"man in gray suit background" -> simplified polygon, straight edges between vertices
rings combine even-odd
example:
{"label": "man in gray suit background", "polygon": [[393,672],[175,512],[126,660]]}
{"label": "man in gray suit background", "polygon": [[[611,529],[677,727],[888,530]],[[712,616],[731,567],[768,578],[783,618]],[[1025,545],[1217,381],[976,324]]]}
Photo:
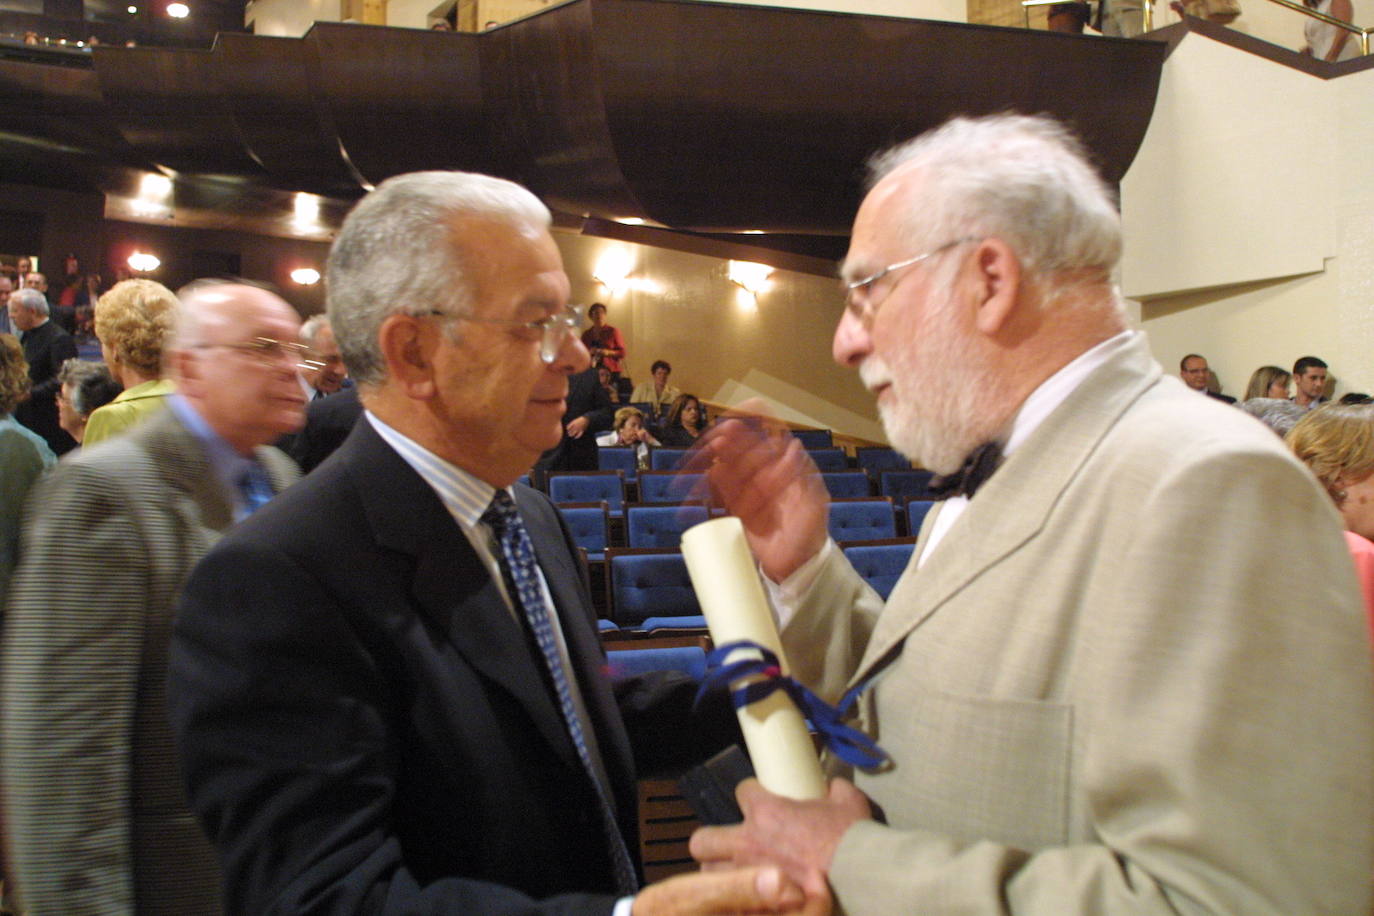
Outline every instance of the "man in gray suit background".
{"label": "man in gray suit background", "polygon": [[[745,825],[699,831],[692,850],[704,862],[777,862],[819,890],[826,883],[849,916],[898,913],[1368,913],[1374,842],[1374,749],[1369,642],[1351,569],[1328,498],[1264,427],[1188,390],[1152,360],[1143,334],[1129,330],[1112,279],[1122,241],[1112,197],[1073,138],[1047,118],[959,119],[875,160],[873,187],[858,212],[842,274],[849,297],[834,337],[834,355],[874,392],[891,442],[947,480],[952,496],[925,518],[911,563],[884,606],[826,537],[826,492],[797,442],[766,437],[742,422],[721,424],[704,452],[716,490],[745,524],[753,551],[773,586],[793,673],[831,700],[862,684],[855,721],[892,755],[889,766],[833,781],[827,801],[792,803],[748,782],[740,789]],[[1299,558],[1283,548],[1296,534],[1307,548]]]}
{"label": "man in gray suit background", "polygon": [[304,399],[296,379],[300,353],[297,315],[280,297],[254,287],[209,280],[184,293],[169,369],[178,389],[167,410],[128,434],[83,451],[59,465],[32,493],[25,520],[23,558],[12,582],[3,647],[3,689],[0,701],[0,784],[5,800],[12,873],[27,914],[212,916],[221,912],[218,864],[185,803],[165,708],[166,661],[175,602],[187,573],[220,534],[298,476],[287,456],[262,445],[300,424]]}

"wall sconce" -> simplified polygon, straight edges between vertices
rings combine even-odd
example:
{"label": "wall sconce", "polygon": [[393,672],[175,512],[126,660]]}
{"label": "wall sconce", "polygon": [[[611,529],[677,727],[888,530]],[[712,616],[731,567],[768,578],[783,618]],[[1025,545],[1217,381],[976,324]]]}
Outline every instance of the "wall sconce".
{"label": "wall sconce", "polygon": [[635,267],[634,258],[628,248],[614,247],[606,250],[597,261],[593,269],[593,278],[607,288],[608,292],[613,294],[626,286],[628,277]]}
{"label": "wall sconce", "polygon": [[310,286],[318,283],[321,277],[320,273],[316,269],[309,267],[302,267],[290,271],[290,277],[293,282],[303,286]]}
{"label": "wall sconce", "polygon": [[757,295],[771,286],[769,278],[773,272],[773,267],[762,263],[732,260],[728,262],[727,275],[729,280],[741,288],[737,295],[740,305],[750,311],[757,310]]}
{"label": "wall sconce", "polygon": [[146,273],[154,271],[159,267],[161,263],[160,259],[153,254],[145,252],[135,251],[127,259],[128,266],[133,270],[140,273]]}

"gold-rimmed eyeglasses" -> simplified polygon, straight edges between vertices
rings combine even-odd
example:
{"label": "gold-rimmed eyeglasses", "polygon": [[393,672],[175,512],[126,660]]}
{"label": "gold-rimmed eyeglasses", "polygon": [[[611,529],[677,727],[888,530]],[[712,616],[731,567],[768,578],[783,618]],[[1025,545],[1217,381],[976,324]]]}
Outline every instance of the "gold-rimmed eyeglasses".
{"label": "gold-rimmed eyeglasses", "polygon": [[262,365],[273,366],[288,362],[292,368],[311,369],[320,369],[324,364],[310,357],[314,351],[307,345],[292,341],[281,341],[266,337],[256,337],[246,342],[231,344],[226,343],[197,345],[195,349],[231,349],[245,354],[254,361]]}
{"label": "gold-rimmed eyeglasses", "polygon": [[586,328],[589,324],[586,314],[586,306],[571,304],[545,318],[533,321],[479,317],[451,313],[433,309],[423,314],[428,316],[510,327],[529,332],[532,340],[537,333],[541,342],[540,357],[545,364],[553,364],[566,336]]}
{"label": "gold-rimmed eyeglasses", "polygon": [[844,283],[846,299],[846,309],[867,329],[871,328],[877,312],[887,297],[886,295],[876,302],[870,302],[869,295],[877,282],[893,272],[917,264],[958,245],[975,240],[974,237],[965,236],[948,242],[917,256],[887,265],[870,275],[858,280]]}

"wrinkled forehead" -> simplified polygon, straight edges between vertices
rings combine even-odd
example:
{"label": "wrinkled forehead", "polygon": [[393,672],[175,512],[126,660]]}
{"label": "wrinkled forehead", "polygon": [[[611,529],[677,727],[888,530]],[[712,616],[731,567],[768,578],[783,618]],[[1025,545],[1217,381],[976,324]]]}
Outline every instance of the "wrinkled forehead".
{"label": "wrinkled forehead", "polygon": [[254,287],[226,285],[199,292],[189,305],[196,310],[199,322],[201,342],[207,344],[240,342],[262,337],[277,339],[295,339],[299,332],[300,323],[295,311],[275,294]]}

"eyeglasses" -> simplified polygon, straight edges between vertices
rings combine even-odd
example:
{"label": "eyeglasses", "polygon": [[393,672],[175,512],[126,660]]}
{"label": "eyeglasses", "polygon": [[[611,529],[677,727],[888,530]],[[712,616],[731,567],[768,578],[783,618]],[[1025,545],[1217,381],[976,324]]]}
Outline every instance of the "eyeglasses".
{"label": "eyeglasses", "polygon": [[870,329],[878,310],[886,299],[886,295],[875,303],[869,302],[868,297],[874,284],[892,272],[917,264],[960,244],[975,240],[967,236],[953,240],[920,255],[887,265],[871,275],[859,280],[844,284],[846,296],[846,308],[866,329]]}
{"label": "eyeglasses", "polygon": [[318,361],[310,359],[307,355],[313,352],[310,347],[297,342],[281,341],[265,337],[257,337],[247,342],[235,344],[200,344],[195,349],[210,349],[219,348],[235,350],[244,353],[257,363],[267,366],[275,366],[287,361],[293,368],[318,369],[324,365]]}
{"label": "eyeglasses", "polygon": [[457,315],[437,310],[429,310],[425,315],[450,319],[505,326],[523,330],[533,335],[538,334],[541,342],[540,357],[546,365],[554,362],[566,336],[585,328],[590,324],[585,314],[586,306],[569,304],[563,310],[536,321],[527,321]]}

